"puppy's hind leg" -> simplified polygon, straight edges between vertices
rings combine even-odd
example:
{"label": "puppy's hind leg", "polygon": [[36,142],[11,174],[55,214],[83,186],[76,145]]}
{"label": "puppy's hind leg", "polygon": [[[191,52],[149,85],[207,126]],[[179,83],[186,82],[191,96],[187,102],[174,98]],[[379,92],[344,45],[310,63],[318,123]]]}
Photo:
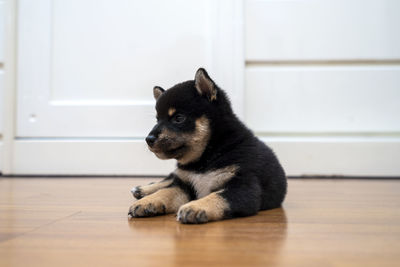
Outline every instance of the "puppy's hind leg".
{"label": "puppy's hind leg", "polygon": [[173,177],[174,176],[170,175],[167,177],[159,182],[153,183],[147,184],[149,185],[139,186],[133,187],[131,190],[132,195],[137,199],[141,199],[145,196],[152,194],[161,189],[164,188],[168,187],[173,181]]}
{"label": "puppy's hind leg", "polygon": [[200,199],[192,201],[180,207],[177,219],[182,223],[188,224],[197,223],[205,223],[211,221],[215,221],[229,218],[253,215],[257,213],[260,208],[261,198],[261,190],[256,181],[248,183],[246,179],[241,179],[241,177],[235,177],[225,185],[223,189],[212,193]]}

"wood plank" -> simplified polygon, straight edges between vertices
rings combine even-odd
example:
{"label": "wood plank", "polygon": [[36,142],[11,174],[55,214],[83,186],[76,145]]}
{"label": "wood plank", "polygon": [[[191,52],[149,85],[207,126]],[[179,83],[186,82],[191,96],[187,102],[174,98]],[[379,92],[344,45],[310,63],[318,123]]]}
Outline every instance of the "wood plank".
{"label": "wood plank", "polygon": [[129,191],[132,186],[158,180],[154,179],[89,178],[81,179],[42,179],[34,178],[16,179],[2,178],[0,182],[0,257],[0,266],[108,266],[205,266],[264,266],[268,265],[283,266],[396,266],[400,259],[400,213],[398,207],[400,203],[400,180],[289,180],[289,194],[282,208],[261,212],[255,216],[200,225],[183,225],[178,223],[172,215],[141,219],[128,219],[126,215],[128,207],[133,201]]}

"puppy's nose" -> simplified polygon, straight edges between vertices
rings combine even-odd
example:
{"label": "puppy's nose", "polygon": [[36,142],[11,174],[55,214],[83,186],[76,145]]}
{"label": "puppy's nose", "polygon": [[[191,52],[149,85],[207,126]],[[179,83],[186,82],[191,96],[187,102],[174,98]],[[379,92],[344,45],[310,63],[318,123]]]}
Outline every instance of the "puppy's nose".
{"label": "puppy's nose", "polygon": [[150,136],[147,136],[145,140],[146,140],[147,144],[151,147],[153,146],[157,138],[153,135],[148,135]]}

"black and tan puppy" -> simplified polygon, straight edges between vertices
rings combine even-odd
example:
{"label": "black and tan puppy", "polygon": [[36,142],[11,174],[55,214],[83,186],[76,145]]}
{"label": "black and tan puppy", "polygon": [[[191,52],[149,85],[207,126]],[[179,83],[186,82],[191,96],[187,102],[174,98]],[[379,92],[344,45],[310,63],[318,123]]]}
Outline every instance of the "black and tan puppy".
{"label": "black and tan puppy", "polygon": [[177,160],[177,169],[161,182],[133,188],[132,193],[138,200],[130,207],[129,215],[133,217],[145,217],[177,212],[177,220],[183,223],[201,223],[235,217],[254,215],[260,210],[270,209],[279,207],[283,201],[286,193],[287,183],[284,171],[272,150],[254,136],[251,131],[242,124],[232,111],[230,103],[224,91],[217,86],[204,69],[200,69],[196,72],[195,79],[178,84],[166,91],[160,87],[154,87],[153,91],[156,101],[157,123],[151,131],[146,139],[149,148],[158,157],[162,159],[169,159],[173,158]]}

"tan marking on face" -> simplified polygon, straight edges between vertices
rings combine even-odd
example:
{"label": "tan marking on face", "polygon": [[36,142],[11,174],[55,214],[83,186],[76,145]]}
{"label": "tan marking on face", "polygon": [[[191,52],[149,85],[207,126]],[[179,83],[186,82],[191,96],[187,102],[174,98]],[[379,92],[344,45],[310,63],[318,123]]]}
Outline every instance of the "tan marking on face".
{"label": "tan marking on face", "polygon": [[156,208],[157,212],[160,213],[164,212],[163,207],[165,207],[165,213],[176,213],[180,206],[181,206],[189,201],[187,194],[181,189],[177,187],[172,187],[170,188],[164,188],[139,200],[138,200],[130,207],[130,211],[135,211],[136,207],[141,206],[137,211],[139,216],[145,216],[145,214],[141,215],[142,210],[151,205]]}
{"label": "tan marking on face", "polygon": [[172,107],[170,109],[169,107],[168,114],[171,118],[176,111],[176,109]]}
{"label": "tan marking on face", "polygon": [[183,170],[179,168],[173,172],[183,181],[192,185],[196,192],[197,197],[200,198],[204,197],[209,194],[213,191],[222,188],[225,184],[227,182],[235,175],[239,167],[235,165],[231,165],[220,169],[210,171],[203,173],[199,173]]}
{"label": "tan marking on face", "polygon": [[161,181],[157,183],[141,186],[139,187],[142,194],[145,195],[149,195],[157,191],[170,185],[173,181],[171,178],[170,180],[162,181]]}
{"label": "tan marking on face", "polygon": [[166,139],[164,140],[169,140],[178,138],[179,136],[178,134],[174,132],[164,128],[160,134],[159,133],[158,139],[161,140]]}
{"label": "tan marking on face", "polygon": [[217,99],[217,92],[214,90],[212,93],[211,97],[210,98],[211,101],[213,101]]}
{"label": "tan marking on face", "polygon": [[175,147],[171,145],[170,149],[176,148],[182,145],[184,145],[188,148],[186,152],[178,157],[177,160],[180,164],[186,164],[192,162],[196,160],[201,156],[205,149],[208,143],[210,136],[210,130],[209,121],[206,116],[202,116],[195,121],[195,129],[193,133],[179,133],[171,131],[167,129],[163,129],[159,136],[155,146],[149,148],[158,158],[163,159],[169,159],[162,151],[157,148],[157,143],[160,142],[160,143],[166,140],[170,141],[172,143],[176,143]]}
{"label": "tan marking on face", "polygon": [[219,195],[224,190],[219,190],[221,191],[214,192],[205,197],[188,203],[184,205],[179,208],[178,214],[182,212],[186,212],[190,210],[195,214],[198,212],[205,211],[206,215],[207,215],[208,221],[214,221],[223,219],[225,211],[229,210],[230,208],[229,204],[224,198]]}
{"label": "tan marking on face", "polygon": [[[178,134],[167,129],[163,129],[161,133],[159,134],[157,143],[158,142],[161,142],[165,140],[176,140],[180,139],[178,146],[181,145],[182,140]],[[162,151],[157,149],[155,145],[155,147],[151,147],[149,146],[150,151],[152,151],[158,158],[163,159],[168,159],[168,158]],[[173,149],[173,147],[170,148]]]}
{"label": "tan marking on face", "polygon": [[183,165],[194,161],[198,159],[203,153],[208,143],[210,136],[210,125],[209,121],[206,116],[202,116],[196,120],[195,125],[195,129],[194,133],[190,134],[184,134],[184,137],[187,141],[186,145],[190,147],[189,151],[185,154],[182,158],[178,159],[178,162]]}

